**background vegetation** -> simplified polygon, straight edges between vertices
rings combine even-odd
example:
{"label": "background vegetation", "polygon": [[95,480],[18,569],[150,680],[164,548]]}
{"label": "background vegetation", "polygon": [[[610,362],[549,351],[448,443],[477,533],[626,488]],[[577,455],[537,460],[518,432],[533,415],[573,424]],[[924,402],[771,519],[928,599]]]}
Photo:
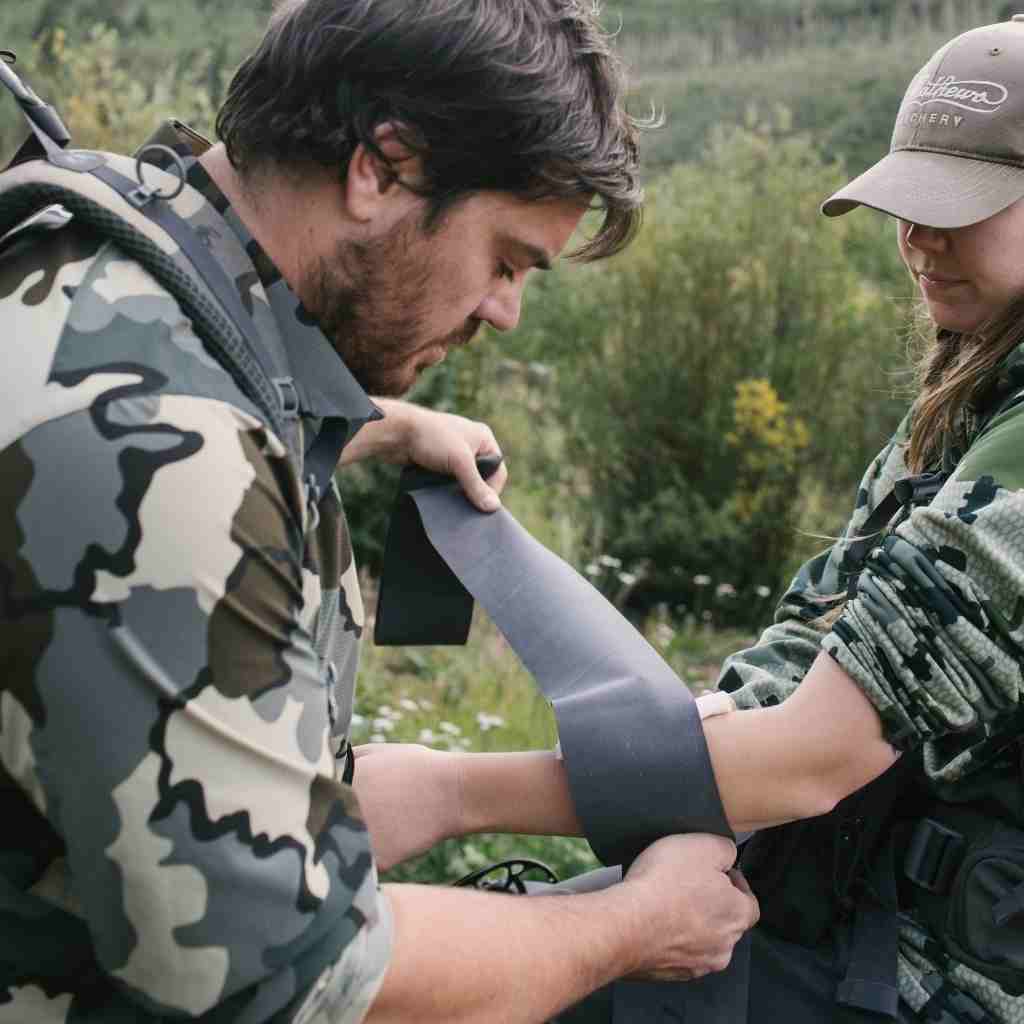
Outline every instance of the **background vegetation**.
{"label": "background vegetation", "polygon": [[[605,265],[561,268],[533,285],[521,330],[473,347],[425,380],[419,399],[490,421],[504,444],[514,478],[506,502],[526,524],[635,618],[688,685],[711,686],[721,656],[753,638],[794,566],[842,526],[863,468],[897,420],[910,392],[905,349],[910,293],[896,259],[891,224],[867,212],[829,223],[816,212],[822,197],[883,154],[906,81],[934,48],[962,29],[1008,17],[1013,5],[979,0],[607,0],[604,16],[632,70],[633,105],[665,110],[666,126],[645,140],[651,197],[644,230],[633,250]],[[161,118],[174,114],[208,132],[231,71],[258,37],[271,0],[48,0],[0,6],[0,47],[18,51],[20,70],[63,111],[79,146],[125,150],[142,140]],[[357,737],[417,741],[454,749],[504,749],[551,744],[554,734],[547,709],[493,627],[481,620],[467,651],[367,651]],[[583,843],[487,838],[443,846],[403,876],[447,878],[512,849],[539,852],[567,874],[590,863]],[[371,598],[394,474],[370,467],[342,478]],[[0,96],[0,157],[11,154],[23,134],[14,106]]]}

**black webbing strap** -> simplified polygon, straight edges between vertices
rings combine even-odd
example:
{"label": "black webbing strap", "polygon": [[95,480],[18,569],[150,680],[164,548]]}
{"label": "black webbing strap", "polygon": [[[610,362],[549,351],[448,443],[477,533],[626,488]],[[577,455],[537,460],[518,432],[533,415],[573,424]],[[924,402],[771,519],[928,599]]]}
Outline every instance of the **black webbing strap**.
{"label": "black webbing strap", "polygon": [[374,640],[379,644],[463,643],[468,635],[474,597],[483,606],[553,706],[576,810],[592,848],[604,864],[628,864],[650,843],[666,835],[697,831],[732,837],[717,791],[697,706],[688,688],[627,620],[571,567],[541,545],[504,509],[490,515],[477,512],[450,479],[407,473],[394,511],[386,550]]}
{"label": "black webbing strap", "polygon": [[994,1018],[974,999],[951,984],[948,979],[937,973],[924,976],[921,984],[930,994],[930,1000],[919,1010],[919,1019],[937,1024],[995,1024]]}
{"label": "black webbing strap", "polygon": [[870,1011],[898,1021],[900,999],[897,974],[899,926],[896,872],[896,837],[894,833],[880,849],[872,879],[876,891],[861,898],[854,913],[849,960],[845,976],[837,986],[836,1003]]}
{"label": "black webbing strap", "polygon": [[949,474],[944,472],[930,472],[900,479],[873,511],[861,528],[859,535],[846,546],[840,570],[849,576],[847,592],[849,599],[855,597],[860,570],[869,551],[880,543],[880,535],[902,509],[908,509],[930,503],[948,478]]}
{"label": "black webbing strap", "polygon": [[899,994],[897,978],[898,944],[898,917],[895,911],[865,902],[857,908],[853,924],[851,957],[845,977],[837,986],[836,1000],[839,1004],[867,1010],[899,1020]]}

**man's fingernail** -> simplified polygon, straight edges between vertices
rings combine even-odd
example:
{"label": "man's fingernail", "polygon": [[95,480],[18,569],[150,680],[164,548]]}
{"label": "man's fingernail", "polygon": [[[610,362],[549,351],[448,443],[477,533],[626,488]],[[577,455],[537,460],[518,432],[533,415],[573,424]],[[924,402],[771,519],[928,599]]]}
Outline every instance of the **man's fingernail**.
{"label": "man's fingernail", "polygon": [[492,491],[488,491],[481,496],[481,507],[486,511],[495,511],[500,507],[501,503],[500,498]]}

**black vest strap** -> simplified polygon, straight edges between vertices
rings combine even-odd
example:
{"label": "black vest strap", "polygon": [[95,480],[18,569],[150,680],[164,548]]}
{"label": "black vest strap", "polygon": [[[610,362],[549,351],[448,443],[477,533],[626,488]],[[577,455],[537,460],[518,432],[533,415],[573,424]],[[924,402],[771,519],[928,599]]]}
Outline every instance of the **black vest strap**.
{"label": "black vest strap", "polygon": [[869,551],[879,543],[879,535],[891,522],[900,510],[930,503],[950,475],[943,472],[930,472],[898,480],[892,490],[877,506],[863,525],[858,536],[847,546],[843,559],[842,570],[849,574],[848,593],[849,598],[855,597],[860,568]]}
{"label": "black vest strap", "polygon": [[899,1020],[899,993],[897,981],[898,919],[896,912],[865,902],[857,909],[853,925],[851,957],[846,975],[837,987],[836,1000],[839,1004],[867,1010]]}

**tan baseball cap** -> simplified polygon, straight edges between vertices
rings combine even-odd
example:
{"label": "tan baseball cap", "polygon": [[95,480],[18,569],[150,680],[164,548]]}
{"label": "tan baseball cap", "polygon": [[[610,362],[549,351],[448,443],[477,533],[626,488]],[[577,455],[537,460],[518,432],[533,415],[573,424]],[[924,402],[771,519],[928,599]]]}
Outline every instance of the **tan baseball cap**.
{"label": "tan baseball cap", "polygon": [[889,154],[822,204],[822,212],[828,216],[840,216],[862,204],[918,224],[940,228],[956,228],[980,222],[1024,197],[1024,14],[1016,14],[1010,21],[978,28],[958,36],[935,53],[910,83],[899,111]]}

